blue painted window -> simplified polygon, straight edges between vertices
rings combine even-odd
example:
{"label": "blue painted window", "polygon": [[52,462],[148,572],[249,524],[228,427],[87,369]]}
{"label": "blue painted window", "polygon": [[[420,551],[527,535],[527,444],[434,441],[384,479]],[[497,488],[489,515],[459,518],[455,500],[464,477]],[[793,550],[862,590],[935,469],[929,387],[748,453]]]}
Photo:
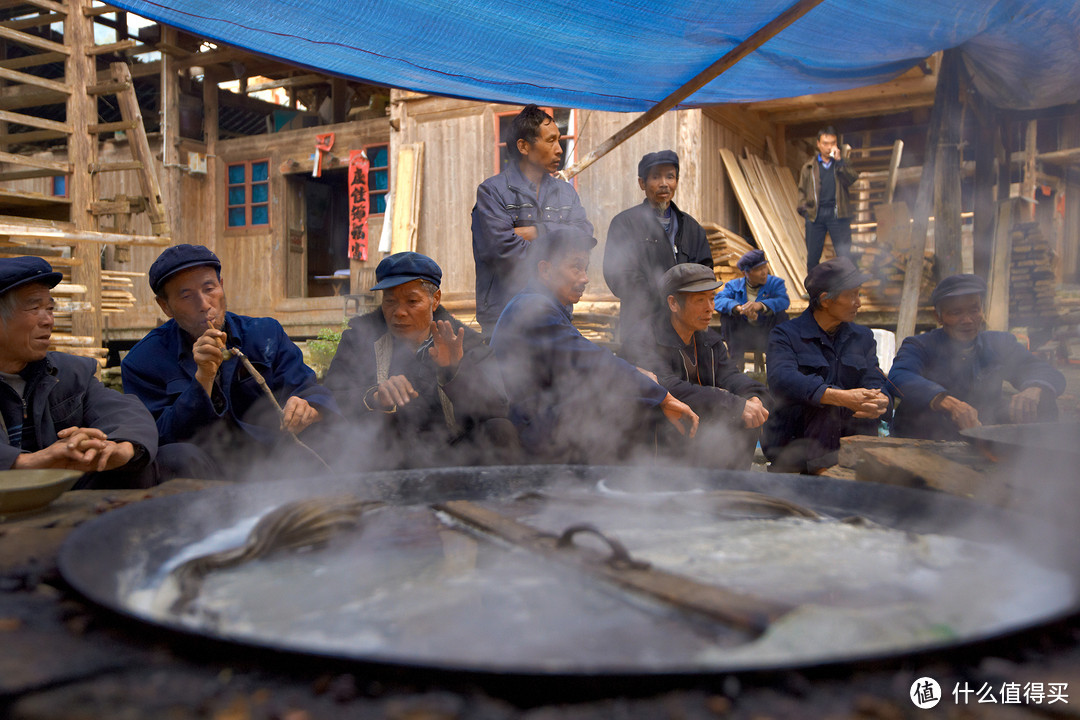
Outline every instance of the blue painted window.
{"label": "blue painted window", "polygon": [[370,211],[370,215],[383,214],[386,210],[386,203],[389,186],[389,170],[388,145],[372,145],[365,148],[369,163],[368,179]]}
{"label": "blue painted window", "polygon": [[227,177],[227,227],[239,227],[269,225],[269,160],[261,160],[229,165]]}

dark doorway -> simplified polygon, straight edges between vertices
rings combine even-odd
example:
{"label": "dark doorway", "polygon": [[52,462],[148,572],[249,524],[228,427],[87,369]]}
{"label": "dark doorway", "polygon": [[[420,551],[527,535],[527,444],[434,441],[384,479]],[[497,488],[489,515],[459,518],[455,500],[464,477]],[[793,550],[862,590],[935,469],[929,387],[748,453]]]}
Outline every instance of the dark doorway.
{"label": "dark doorway", "polygon": [[347,169],[323,171],[321,178],[305,177],[303,187],[307,241],[306,246],[306,297],[316,297],[347,293],[349,280]]}

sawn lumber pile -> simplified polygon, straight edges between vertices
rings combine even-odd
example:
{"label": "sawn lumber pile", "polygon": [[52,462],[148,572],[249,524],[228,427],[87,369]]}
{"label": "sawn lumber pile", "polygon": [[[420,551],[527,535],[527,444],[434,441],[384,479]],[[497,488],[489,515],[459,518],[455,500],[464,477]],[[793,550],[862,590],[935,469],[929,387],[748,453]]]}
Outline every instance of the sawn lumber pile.
{"label": "sawn lumber pile", "polygon": [[714,271],[718,281],[727,282],[732,279],[742,277],[742,273],[737,267],[737,263],[740,257],[754,248],[747,240],[730,230],[714,223],[702,223],[702,227],[706,232],[714,265]]}
{"label": "sawn lumber pile", "polygon": [[1054,255],[1037,222],[1016,224],[1011,231],[1012,249],[1010,266],[1009,305],[1009,316],[1011,324],[1027,324],[1033,321],[1057,317],[1053,263]]}

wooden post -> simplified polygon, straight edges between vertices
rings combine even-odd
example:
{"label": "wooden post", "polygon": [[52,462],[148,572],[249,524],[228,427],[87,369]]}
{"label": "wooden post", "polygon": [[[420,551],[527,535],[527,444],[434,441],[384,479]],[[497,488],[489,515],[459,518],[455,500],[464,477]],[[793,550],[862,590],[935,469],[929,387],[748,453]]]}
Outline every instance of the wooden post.
{"label": "wooden post", "polygon": [[[87,85],[97,82],[94,56],[87,52],[94,43],[91,17],[84,15],[84,9],[90,6],[89,0],[67,0],[68,12],[64,24],[64,45],[71,50],[66,61],[65,79],[73,88],[67,102],[67,121],[72,129],[68,142],[68,159],[74,169],[69,178],[68,192],[71,203],[71,221],[78,231],[87,231],[95,229],[90,207],[93,198],[92,177],[87,168],[97,159],[97,138],[87,132],[88,125],[98,121],[96,99],[86,94]],[[101,310],[101,247],[90,243],[74,243],[73,254],[78,263],[72,269],[72,281],[87,288],[85,300],[93,305],[91,310],[74,313],[72,319],[72,334],[93,337],[96,346],[102,341],[103,317]]]}
{"label": "wooden post", "polygon": [[899,167],[902,157],[904,144],[902,139],[897,139],[894,143],[892,152],[890,158],[888,174],[883,204],[891,204],[894,199]]}
{"label": "wooden post", "polygon": [[961,272],[961,154],[960,147],[963,115],[959,94],[959,83],[960,63],[955,60],[944,64],[938,81],[945,85],[944,104],[941,115],[942,124],[935,170],[934,197],[934,227],[935,251],[940,278]]}
{"label": "wooden post", "polygon": [[1027,214],[1029,220],[1035,220],[1035,194],[1037,183],[1037,166],[1036,162],[1037,150],[1037,120],[1033,119],[1027,122],[1025,135],[1024,156],[1024,164],[1020,197],[1032,201]]}
{"label": "wooden post", "polygon": [[727,70],[821,3],[823,0],[798,0],[795,4],[753,34],[735,48],[686,83],[666,98],[614,134],[593,151],[574,164],[558,174],[564,179],[569,179],[579,173],[654,121]]}
{"label": "wooden post", "polygon": [[219,89],[217,83],[219,79],[217,74],[206,67],[203,78],[204,140],[205,141],[207,161],[206,187],[208,188],[207,205],[210,217],[206,225],[210,230],[208,240],[216,238],[217,219],[224,213],[221,204],[223,194],[217,191],[219,179],[218,144],[220,132],[219,125]]}
{"label": "wooden post", "polygon": [[960,60],[956,50],[946,50],[943,54],[933,106],[929,122],[927,144],[914,211],[911,240],[911,251],[906,269],[898,316],[896,339],[898,345],[907,337],[911,336],[914,332],[921,290],[922,273],[930,211],[932,203],[936,163],[942,128],[945,122],[946,98],[950,84],[944,79],[947,75],[956,73],[956,67]]}
{"label": "wooden post", "polygon": [[335,124],[342,123],[347,120],[348,104],[348,87],[346,81],[340,78],[333,78],[331,81],[331,122]]}
{"label": "wooden post", "polygon": [[975,166],[973,204],[974,215],[973,240],[973,269],[975,274],[985,278],[989,277],[993,249],[995,196],[994,187],[996,178],[995,161],[995,146],[999,129],[994,110],[988,103],[982,102],[976,115],[978,128],[975,149]]}

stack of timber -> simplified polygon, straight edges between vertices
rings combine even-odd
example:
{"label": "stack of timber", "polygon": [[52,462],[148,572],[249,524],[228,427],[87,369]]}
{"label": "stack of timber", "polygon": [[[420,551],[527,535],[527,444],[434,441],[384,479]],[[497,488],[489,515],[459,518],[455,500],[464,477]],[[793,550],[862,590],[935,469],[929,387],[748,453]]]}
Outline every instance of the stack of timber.
{"label": "stack of timber", "polygon": [[609,298],[584,300],[574,305],[573,322],[574,326],[584,337],[597,344],[608,345],[614,344],[620,303],[614,298]]}
{"label": "stack of timber", "polygon": [[108,270],[102,270],[102,313],[111,314],[121,313],[135,305],[136,298],[131,292],[135,279],[144,277],[146,273]]}
{"label": "stack of timber", "polygon": [[[862,270],[872,275],[873,279],[863,285],[863,289],[872,305],[891,307],[898,306],[901,298],[906,270],[911,248],[902,251],[880,244],[876,246],[867,246],[859,263]],[[929,297],[935,285],[934,276],[934,252],[928,250],[924,254],[920,287],[920,306],[929,305]]]}
{"label": "stack of timber", "polygon": [[1057,312],[1053,263],[1055,256],[1037,222],[1016,224],[1011,230],[1012,252],[1010,266],[1009,298],[1010,324],[1026,324],[1056,318]]}
{"label": "stack of timber", "polygon": [[790,169],[767,162],[751,154],[739,161],[730,150],[721,149],[720,153],[734,192],[758,246],[765,252],[773,273],[784,280],[791,294],[797,295],[803,287],[802,281],[805,276],[806,258],[804,222],[796,211],[798,194],[796,183]]}
{"label": "stack of timber", "polygon": [[742,273],[737,267],[737,263],[740,257],[754,248],[752,244],[737,234],[715,223],[702,223],[702,227],[706,232],[714,265],[714,269],[717,280],[725,283],[733,279],[742,277]]}

